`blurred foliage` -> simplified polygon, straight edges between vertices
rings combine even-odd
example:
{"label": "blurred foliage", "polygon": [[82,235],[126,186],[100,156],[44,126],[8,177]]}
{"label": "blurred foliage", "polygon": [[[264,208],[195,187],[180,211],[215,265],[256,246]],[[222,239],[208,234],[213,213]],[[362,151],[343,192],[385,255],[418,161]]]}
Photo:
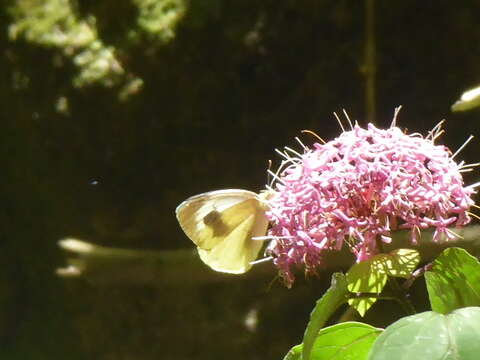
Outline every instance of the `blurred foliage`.
{"label": "blurred foliage", "polygon": [[452,112],[467,111],[476,108],[480,106],[480,87],[478,86],[468,90],[463,93],[459,100],[456,101],[451,107]]}
{"label": "blurred foliage", "polygon": [[[84,15],[80,14],[78,0],[21,0],[13,3],[9,10],[13,20],[9,27],[9,36],[11,40],[18,40],[22,38],[31,44],[55,48],[62,52],[65,58],[69,60],[78,67],[78,73],[73,80],[74,86],[81,87],[98,83],[108,87],[123,83],[123,87],[119,91],[119,96],[123,101],[130,95],[139,91],[143,84],[143,80],[126,70],[118,57],[126,49],[106,45],[99,35],[96,22],[96,17],[90,14]],[[133,0],[132,5],[136,7],[137,14],[137,27],[130,30],[127,38],[132,40],[139,37],[139,32],[145,32],[163,44],[174,38],[176,25],[185,12],[185,0]],[[126,41],[123,45],[128,48],[130,42]]]}
{"label": "blurred foliage", "polygon": [[106,86],[111,86],[117,82],[120,77],[125,75],[125,71],[115,56],[113,48],[105,45],[99,38],[94,16],[88,16],[82,19],[75,13],[76,2],[67,0],[19,0],[10,9],[14,21],[9,27],[9,35],[12,40],[17,40],[22,37],[30,43],[47,47],[57,48],[79,68],[79,72],[73,81],[75,86],[80,87],[97,82],[101,83]]}
{"label": "blurred foliage", "polygon": [[[162,42],[167,42],[175,37],[175,26],[182,18],[186,9],[186,0],[132,0],[134,4],[138,7],[138,16],[137,23],[140,30],[144,31],[151,36],[157,38]],[[138,31],[134,29],[133,29],[131,34],[134,36]]]}

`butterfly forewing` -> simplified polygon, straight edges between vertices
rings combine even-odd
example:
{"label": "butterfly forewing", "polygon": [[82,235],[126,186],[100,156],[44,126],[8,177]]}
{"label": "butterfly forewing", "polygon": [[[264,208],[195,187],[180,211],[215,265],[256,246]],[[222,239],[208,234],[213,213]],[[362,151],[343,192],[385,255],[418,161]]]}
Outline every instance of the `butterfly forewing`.
{"label": "butterfly forewing", "polygon": [[[181,203],[176,210],[177,218],[182,228],[189,238],[199,247],[205,249],[210,249],[214,247],[228,235],[227,223],[235,225],[235,223],[240,223],[239,212],[231,208],[248,200],[255,199],[256,193],[243,190],[221,190],[206,193],[194,196]],[[232,209],[228,212],[233,215],[233,219],[228,220],[221,214],[228,209]],[[245,206],[240,206],[239,210],[243,210]],[[218,223],[220,226],[215,228]]]}
{"label": "butterfly forewing", "polygon": [[243,190],[220,190],[191,197],[178,206],[176,212],[179,223],[189,238],[197,245],[200,256],[204,262],[217,271],[233,273],[243,273],[251,267],[250,262],[254,261],[263,245],[261,241],[251,240],[252,237],[264,235],[268,224],[263,206],[258,199],[255,193]]}

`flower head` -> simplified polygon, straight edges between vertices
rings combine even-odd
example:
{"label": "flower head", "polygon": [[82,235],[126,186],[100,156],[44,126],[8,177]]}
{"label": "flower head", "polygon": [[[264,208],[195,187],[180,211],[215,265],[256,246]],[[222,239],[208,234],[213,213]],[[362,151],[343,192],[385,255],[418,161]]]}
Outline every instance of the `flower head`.
{"label": "flower head", "polygon": [[474,186],[464,186],[461,170],[463,165],[455,162],[448,147],[433,144],[439,132],[439,126],[426,137],[416,134],[407,135],[395,126],[382,131],[371,124],[365,129],[355,125],[351,131],[344,131],[338,138],[323,144],[317,144],[287,161],[288,165],[279,175],[268,203],[269,209],[267,216],[273,225],[269,232],[273,240],[268,250],[288,286],[293,282],[292,266],[303,265],[307,273],[312,273],[321,266],[322,255],[328,250],[338,250],[347,242],[359,262],[379,253],[378,242],[391,242],[391,230],[409,229],[412,243],[418,243],[421,229],[436,228],[432,240],[437,241],[442,237],[449,239],[455,236],[447,227],[466,225],[470,220],[467,210],[473,203]]}

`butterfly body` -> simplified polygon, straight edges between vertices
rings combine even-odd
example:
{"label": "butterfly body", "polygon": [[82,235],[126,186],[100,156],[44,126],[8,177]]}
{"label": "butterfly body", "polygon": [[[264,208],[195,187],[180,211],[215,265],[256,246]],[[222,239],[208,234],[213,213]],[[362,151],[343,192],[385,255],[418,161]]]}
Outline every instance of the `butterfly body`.
{"label": "butterfly body", "polygon": [[251,238],[265,235],[268,223],[265,213],[266,207],[262,198],[256,193],[244,190],[227,189],[204,193],[191,197],[180,204],[176,210],[176,216],[182,228],[186,234],[197,246],[201,259],[214,270],[222,272],[239,274],[248,271],[263,245],[262,241]]}

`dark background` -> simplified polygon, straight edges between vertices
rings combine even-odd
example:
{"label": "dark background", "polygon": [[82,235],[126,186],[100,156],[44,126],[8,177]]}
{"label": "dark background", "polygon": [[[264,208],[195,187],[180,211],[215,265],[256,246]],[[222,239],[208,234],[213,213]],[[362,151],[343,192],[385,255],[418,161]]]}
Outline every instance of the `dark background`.
{"label": "dark background", "polygon": [[[290,290],[273,281],[273,275],[229,277],[205,283],[187,284],[179,280],[190,275],[177,263],[168,285],[124,283],[100,285],[86,279],[60,279],[54,271],[66,261],[56,241],[69,235],[107,246],[140,249],[165,250],[193,248],[179,228],[174,215],[176,205],[192,194],[223,188],[239,188],[258,191],[265,187],[268,159],[279,160],[273,149],[285,146],[297,147],[294,138],[303,129],[312,129],[328,141],[341,131],[332,114],[345,108],[352,118],[365,125],[364,27],[364,2],[351,0],[279,1],[152,1],[166,6],[159,13],[144,5],[153,19],[161,20],[174,7],[183,4],[184,14],[167,29],[174,35],[165,37],[164,30],[146,30],[137,23],[141,1],[65,1],[78,21],[95,18],[98,40],[112,49],[124,72],[111,71],[88,83],[75,82],[82,69],[74,58],[86,48],[45,41],[24,29],[13,37],[13,26],[27,19],[40,35],[53,31],[41,21],[62,13],[61,1],[48,0],[54,9],[37,19],[40,1],[7,1],[0,4],[0,165],[0,358],[13,360],[20,359],[279,359],[300,340],[311,308],[328,282],[328,277],[299,282]],[[447,134],[441,141],[456,150],[470,134],[479,135],[479,110],[452,114],[450,108],[464,90],[480,82],[480,3],[476,1],[392,1],[376,3],[376,66],[377,126],[389,126],[395,106],[404,105],[398,122],[401,127],[424,133],[445,117]],[[458,159],[478,162],[478,142],[471,143]],[[252,331],[243,323],[247,314],[257,314],[258,324]],[[144,86],[124,91],[137,78]],[[301,135],[307,145],[315,141],[311,136]]]}

